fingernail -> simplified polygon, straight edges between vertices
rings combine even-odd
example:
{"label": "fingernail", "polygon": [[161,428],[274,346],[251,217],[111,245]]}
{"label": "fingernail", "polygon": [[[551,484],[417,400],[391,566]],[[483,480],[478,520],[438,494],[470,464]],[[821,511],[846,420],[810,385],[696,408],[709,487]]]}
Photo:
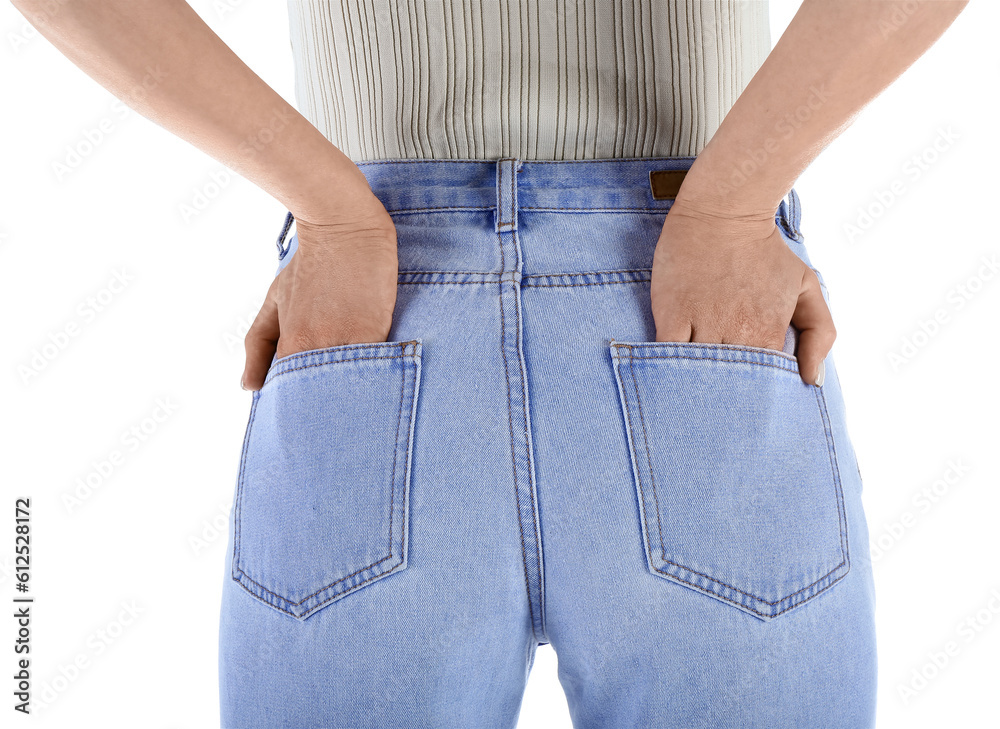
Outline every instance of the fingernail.
{"label": "fingernail", "polygon": [[241,375],[241,379],[240,383],[241,387],[243,390],[247,390],[249,388],[246,388],[244,380],[244,379]]}
{"label": "fingernail", "polygon": [[820,364],[819,370],[815,381],[815,385],[819,387],[823,385],[825,378],[825,360],[822,360]]}

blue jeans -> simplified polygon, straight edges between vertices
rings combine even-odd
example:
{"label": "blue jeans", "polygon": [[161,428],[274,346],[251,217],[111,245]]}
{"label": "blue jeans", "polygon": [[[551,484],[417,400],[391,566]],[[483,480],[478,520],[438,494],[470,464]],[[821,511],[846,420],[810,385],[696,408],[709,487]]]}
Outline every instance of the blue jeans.
{"label": "blue jeans", "polygon": [[[389,340],[311,350],[276,360],[252,402],[232,509],[221,618],[220,673],[223,728],[514,728],[537,646],[551,644],[574,726],[580,729],[654,727],[860,728],[873,725],[876,679],[873,582],[860,474],[846,427],[844,399],[831,356],[822,388],[801,382],[790,327],[783,351],[732,345],[656,342],[649,287],[652,256],[671,200],[653,197],[649,171],[688,169],[693,157],[563,161],[381,160],[358,165],[397,224],[399,260],[397,301]],[[791,250],[811,266],[799,227],[798,197],[793,189],[776,211],[776,223]],[[282,267],[296,251],[297,234],[284,246],[290,217],[278,239]]]}

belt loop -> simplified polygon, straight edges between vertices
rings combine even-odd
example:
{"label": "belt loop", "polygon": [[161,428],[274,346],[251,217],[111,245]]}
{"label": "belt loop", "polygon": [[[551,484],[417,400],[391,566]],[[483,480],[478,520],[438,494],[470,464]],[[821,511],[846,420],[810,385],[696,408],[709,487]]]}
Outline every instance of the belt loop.
{"label": "belt loop", "polygon": [[276,243],[278,251],[278,257],[280,261],[287,253],[288,249],[284,244],[286,237],[294,219],[293,215],[289,210],[286,215],[284,223]]}
{"label": "belt loop", "polygon": [[521,167],[521,161],[515,158],[502,158],[497,160],[496,171],[496,194],[495,227],[496,232],[517,230],[517,186],[515,176]]}
{"label": "belt loop", "polygon": [[794,240],[801,242],[803,237],[800,231],[801,207],[799,197],[793,186],[790,190],[787,196],[787,202],[783,201],[785,208],[783,212],[783,216],[789,233]]}

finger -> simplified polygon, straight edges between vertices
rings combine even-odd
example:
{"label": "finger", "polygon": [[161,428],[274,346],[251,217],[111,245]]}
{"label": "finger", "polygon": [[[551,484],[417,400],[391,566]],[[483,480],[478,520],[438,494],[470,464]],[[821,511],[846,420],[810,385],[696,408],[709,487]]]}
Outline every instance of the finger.
{"label": "finger", "polygon": [[722,331],[716,322],[700,321],[691,323],[691,342],[714,344],[719,344],[726,343],[726,338],[722,335]]}
{"label": "finger", "polygon": [[687,342],[691,341],[693,330],[689,317],[682,316],[675,314],[671,314],[658,317],[654,316],[656,329],[656,336],[655,341],[660,342]]}
{"label": "finger", "polygon": [[279,322],[276,298],[273,294],[274,285],[273,283],[261,308],[245,337],[246,361],[241,384],[244,389],[257,390],[262,387],[277,348],[279,336]]}
{"label": "finger", "polygon": [[799,297],[791,322],[799,331],[799,340],[796,354],[799,364],[800,376],[807,384],[822,385],[825,374],[824,360],[829,353],[836,337],[836,332],[831,313],[823,296],[819,281],[815,274],[809,269],[804,280],[804,287]]}
{"label": "finger", "polygon": [[709,330],[695,325],[696,341],[717,342],[723,344],[729,344],[747,346],[777,350],[783,349],[788,322],[777,326],[766,325],[763,314],[756,313],[736,317],[729,323],[724,336],[721,328]]}
{"label": "finger", "polygon": [[748,325],[740,329],[736,329],[737,335],[733,337],[729,336],[714,340],[724,344],[730,344],[748,346],[780,351],[784,349],[786,333],[788,326],[787,321],[784,325],[770,326],[765,326],[762,316],[752,325]]}

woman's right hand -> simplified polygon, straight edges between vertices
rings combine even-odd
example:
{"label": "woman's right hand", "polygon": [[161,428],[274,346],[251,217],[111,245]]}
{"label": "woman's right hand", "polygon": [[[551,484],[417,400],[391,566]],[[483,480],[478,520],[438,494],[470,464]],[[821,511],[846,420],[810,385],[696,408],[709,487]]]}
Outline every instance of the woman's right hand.
{"label": "woman's right hand", "polygon": [[296,216],[297,248],[292,257],[270,285],[265,301],[245,337],[246,361],[242,384],[245,390],[259,390],[274,359],[308,350],[347,344],[387,341],[395,305],[398,271],[396,232],[393,220],[373,194],[369,205],[356,207],[335,219],[309,222]]}

